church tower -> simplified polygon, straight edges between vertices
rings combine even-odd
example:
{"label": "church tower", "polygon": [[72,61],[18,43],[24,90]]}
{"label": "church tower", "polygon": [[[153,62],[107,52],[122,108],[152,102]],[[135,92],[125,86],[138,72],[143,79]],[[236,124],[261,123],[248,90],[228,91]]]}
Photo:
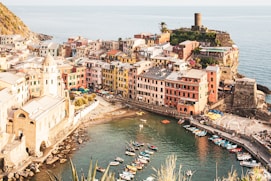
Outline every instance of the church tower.
{"label": "church tower", "polygon": [[59,96],[58,95],[58,72],[57,65],[53,57],[49,54],[46,54],[48,55],[44,58],[43,65],[43,95]]}

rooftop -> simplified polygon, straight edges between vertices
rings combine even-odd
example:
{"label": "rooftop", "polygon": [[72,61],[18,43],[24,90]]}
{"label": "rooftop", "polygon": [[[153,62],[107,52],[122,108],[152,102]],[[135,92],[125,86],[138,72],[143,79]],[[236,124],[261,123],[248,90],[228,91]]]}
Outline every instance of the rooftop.
{"label": "rooftop", "polygon": [[166,78],[171,72],[170,70],[166,69],[162,69],[158,67],[153,67],[149,69],[139,75],[140,76],[146,78],[154,79],[158,80],[162,80],[166,79]]}

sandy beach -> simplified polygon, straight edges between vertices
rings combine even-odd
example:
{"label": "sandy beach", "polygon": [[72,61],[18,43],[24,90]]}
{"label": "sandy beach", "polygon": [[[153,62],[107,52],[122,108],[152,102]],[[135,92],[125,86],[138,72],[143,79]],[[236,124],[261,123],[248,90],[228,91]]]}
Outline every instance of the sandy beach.
{"label": "sandy beach", "polygon": [[105,123],[113,120],[116,118],[133,116],[136,115],[136,109],[129,108],[125,108],[120,102],[113,104],[107,101],[103,98],[99,96],[96,96],[96,99],[99,100],[99,105],[87,115],[85,117],[82,121],[82,122],[80,126],[87,127],[88,125],[99,124]]}

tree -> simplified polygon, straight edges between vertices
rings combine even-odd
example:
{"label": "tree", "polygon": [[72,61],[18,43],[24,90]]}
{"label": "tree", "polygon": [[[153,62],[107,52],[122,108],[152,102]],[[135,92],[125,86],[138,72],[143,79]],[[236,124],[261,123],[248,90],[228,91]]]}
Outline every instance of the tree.
{"label": "tree", "polygon": [[163,34],[164,33],[168,31],[167,26],[168,25],[164,22],[161,22],[160,25],[160,30]]}

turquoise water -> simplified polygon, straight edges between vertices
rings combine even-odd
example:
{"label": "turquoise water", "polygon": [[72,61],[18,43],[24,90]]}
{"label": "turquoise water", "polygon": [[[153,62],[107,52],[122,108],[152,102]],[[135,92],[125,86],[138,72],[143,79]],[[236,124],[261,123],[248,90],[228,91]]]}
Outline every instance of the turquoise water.
{"label": "turquoise water", "polygon": [[[150,175],[155,174],[153,168],[160,168],[161,164],[165,162],[168,155],[177,155],[177,166],[182,165],[182,171],[190,170],[195,171],[192,181],[209,181],[214,180],[216,173],[216,164],[219,178],[225,176],[233,167],[240,175],[242,172],[242,168],[240,167],[235,155],[220,147],[213,144],[212,142],[208,141],[208,137],[198,137],[184,129],[181,125],[178,125],[176,120],[165,117],[152,114],[147,114],[142,117],[135,117],[118,119],[109,123],[97,125],[93,125],[88,128],[88,133],[90,137],[90,141],[81,146],[79,150],[74,153],[71,157],[78,170],[82,170],[86,174],[87,174],[90,158],[94,161],[98,160],[99,166],[106,167],[117,155],[125,159],[124,163],[118,166],[111,166],[110,170],[116,174],[122,171],[125,165],[131,163],[134,158],[124,155],[126,143],[131,141],[135,141],[153,144],[157,146],[159,150],[151,156],[151,161],[142,171],[138,171],[135,180],[142,180]],[[64,181],[72,179],[70,177],[71,173],[69,163],[58,166],[51,171],[62,175]],[[33,180],[47,180],[47,174],[43,172],[37,175]],[[164,119],[171,119],[171,123],[166,125],[159,122]],[[141,123],[140,118],[147,119],[146,123]],[[139,124],[144,124],[143,128],[139,128]],[[101,176],[99,172],[97,177]]]}

